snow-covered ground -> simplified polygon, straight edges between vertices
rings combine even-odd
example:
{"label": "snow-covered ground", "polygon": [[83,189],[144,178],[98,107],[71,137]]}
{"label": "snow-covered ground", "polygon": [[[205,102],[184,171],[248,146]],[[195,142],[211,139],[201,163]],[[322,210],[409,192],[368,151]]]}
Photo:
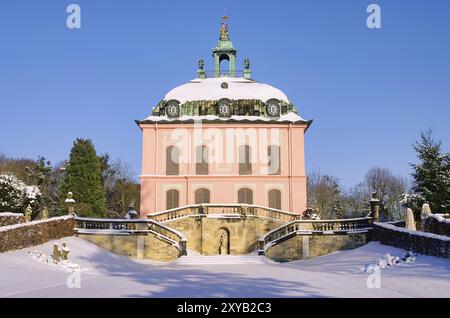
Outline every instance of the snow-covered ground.
{"label": "snow-covered ground", "polygon": [[[70,274],[64,268],[39,262],[27,252],[38,250],[51,255],[53,241],[37,247],[0,254],[0,297],[448,297],[450,293],[450,260],[419,255],[413,264],[404,263],[381,270],[381,288],[368,288],[366,282],[369,274],[362,271],[365,266],[376,261],[387,253],[400,256],[404,255],[405,251],[373,242],[356,250],[338,252],[309,260],[280,264],[262,258],[262,262],[254,259],[259,256],[236,257],[237,265],[230,264],[230,258],[222,257],[203,258],[196,255],[190,256],[169,264],[146,261],[138,261],[115,255],[81,239],[71,237],[65,239],[71,249],[70,256],[72,261],[80,266],[81,288],[68,288],[66,282]],[[70,276],[75,283],[76,277]]]}

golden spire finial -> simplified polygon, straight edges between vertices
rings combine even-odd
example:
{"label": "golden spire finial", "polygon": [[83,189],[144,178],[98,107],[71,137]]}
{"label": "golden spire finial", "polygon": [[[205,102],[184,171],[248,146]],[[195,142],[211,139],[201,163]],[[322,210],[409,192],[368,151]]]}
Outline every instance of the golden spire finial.
{"label": "golden spire finial", "polygon": [[226,22],[227,19],[229,19],[229,17],[225,15],[223,17],[222,15],[221,32],[221,38],[228,38],[228,24]]}

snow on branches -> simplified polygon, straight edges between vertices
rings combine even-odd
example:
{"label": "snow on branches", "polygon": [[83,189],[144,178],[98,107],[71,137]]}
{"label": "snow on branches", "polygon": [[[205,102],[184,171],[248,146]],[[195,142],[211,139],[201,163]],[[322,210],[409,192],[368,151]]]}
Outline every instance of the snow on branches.
{"label": "snow on branches", "polygon": [[33,206],[37,206],[41,198],[41,192],[37,186],[29,186],[19,179],[12,173],[4,173],[0,175],[0,212],[23,212],[25,208],[29,205]]}

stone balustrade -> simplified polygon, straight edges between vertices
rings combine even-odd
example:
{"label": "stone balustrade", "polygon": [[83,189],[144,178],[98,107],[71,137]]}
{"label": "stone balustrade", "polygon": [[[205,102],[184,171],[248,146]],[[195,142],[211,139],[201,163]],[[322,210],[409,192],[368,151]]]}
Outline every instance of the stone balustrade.
{"label": "stone balustrade", "polygon": [[155,234],[162,239],[165,240],[178,248],[183,255],[186,255],[187,240],[184,234],[159,223],[153,220],[144,220],[140,219],[136,220],[110,219],[89,218],[75,217],[75,232],[78,234],[97,234],[101,235],[108,234],[116,235],[125,234],[144,234],[150,232]]}
{"label": "stone balustrade", "polygon": [[372,227],[372,218],[356,218],[352,219],[332,220],[306,220],[301,222],[306,223],[310,223],[314,231],[334,231],[332,232],[342,231],[344,232],[364,229]]}
{"label": "stone balustrade", "polygon": [[184,217],[195,216],[218,215],[235,215],[243,217],[248,217],[246,216],[255,217],[266,218],[288,222],[300,219],[301,215],[285,211],[283,211],[255,205],[239,204],[222,204],[218,205],[214,204],[200,204],[196,205],[191,205],[151,214],[147,214],[148,219],[158,222],[165,222]]}
{"label": "stone balustrade", "polygon": [[344,234],[357,231],[366,231],[372,229],[373,223],[373,219],[369,217],[364,218],[345,219],[337,220],[296,220],[280,227],[268,233],[259,239],[259,253],[264,254],[268,247],[269,247],[281,240],[288,239],[293,236],[303,232],[303,234],[322,234],[326,233],[335,234]]}

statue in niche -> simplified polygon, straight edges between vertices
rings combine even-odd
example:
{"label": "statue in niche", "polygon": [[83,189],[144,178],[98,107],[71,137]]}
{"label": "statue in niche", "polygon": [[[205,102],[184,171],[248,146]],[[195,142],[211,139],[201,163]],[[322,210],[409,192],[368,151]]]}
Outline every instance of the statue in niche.
{"label": "statue in niche", "polygon": [[218,252],[220,255],[224,255],[229,254],[228,237],[228,233],[224,230],[222,228],[221,233],[219,239],[219,243]]}
{"label": "statue in niche", "polygon": [[224,246],[224,233],[222,233],[219,240],[219,251],[218,249],[219,254],[223,254]]}

